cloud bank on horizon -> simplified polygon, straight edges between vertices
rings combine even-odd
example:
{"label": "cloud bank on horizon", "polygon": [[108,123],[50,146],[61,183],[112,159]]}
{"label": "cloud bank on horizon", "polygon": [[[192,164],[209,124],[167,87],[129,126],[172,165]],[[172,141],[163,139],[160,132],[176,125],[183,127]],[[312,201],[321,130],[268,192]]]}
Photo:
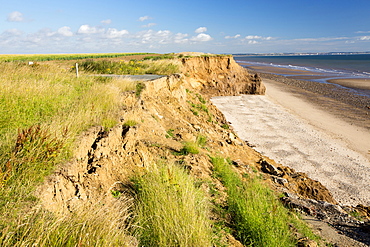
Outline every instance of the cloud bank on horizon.
{"label": "cloud bank on horizon", "polygon": [[[0,9],[0,54],[44,53],[155,52],[168,52],[197,51],[217,53],[256,53],[279,52],[316,52],[339,51],[370,51],[370,2],[366,0],[354,0],[350,3],[340,0],[333,6],[326,0],[311,4],[297,3],[293,6],[287,5],[297,1],[286,0],[278,5],[272,0],[262,0],[257,3],[249,3],[244,6],[247,11],[242,11],[244,2],[232,1],[227,5],[220,1],[201,3],[191,0],[186,4],[171,4],[167,0],[159,1],[155,6],[148,1],[142,1],[140,7],[127,1],[106,0],[106,4],[94,4],[85,12],[77,11],[76,6],[84,9],[87,2],[77,3],[67,0],[62,4],[54,3],[47,5],[41,5],[47,0],[36,0],[33,4],[22,0],[7,2],[6,8]],[[341,18],[352,14],[356,15],[345,19]],[[284,11],[291,14],[291,16],[284,15]],[[253,9],[262,11],[253,12]],[[334,15],[337,20],[332,20]]]}

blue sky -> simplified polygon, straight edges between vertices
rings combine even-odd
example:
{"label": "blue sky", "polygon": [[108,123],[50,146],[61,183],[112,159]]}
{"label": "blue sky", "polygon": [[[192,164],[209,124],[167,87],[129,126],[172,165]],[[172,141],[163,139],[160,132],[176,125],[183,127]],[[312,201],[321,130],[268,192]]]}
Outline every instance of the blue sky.
{"label": "blue sky", "polygon": [[131,1],[117,0],[94,1],[90,0],[65,0],[61,1],[39,0],[0,0],[0,54],[61,53],[150,52],[167,53],[171,52],[192,51],[219,53],[257,53],[280,52],[316,52],[339,51],[370,51],[370,0],[227,0],[202,1],[198,0],[177,1],[163,0],[154,1],[144,0]]}

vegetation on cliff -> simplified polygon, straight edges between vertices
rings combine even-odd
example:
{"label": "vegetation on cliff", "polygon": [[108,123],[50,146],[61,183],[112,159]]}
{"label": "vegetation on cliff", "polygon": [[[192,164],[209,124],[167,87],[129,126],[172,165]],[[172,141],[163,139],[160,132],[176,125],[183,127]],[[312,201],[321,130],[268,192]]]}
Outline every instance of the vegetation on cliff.
{"label": "vegetation on cliff", "polygon": [[[2,116],[0,127],[0,246],[7,246],[189,246],[237,246],[241,244],[259,246],[290,246],[298,241],[296,235],[312,237],[295,217],[281,206],[274,193],[264,185],[257,172],[261,155],[250,148],[235,136],[222,115],[200,91],[213,85],[201,82],[200,74],[204,73],[199,65],[197,76],[188,66],[187,75],[176,75],[154,81],[141,83],[119,79],[102,79],[98,77],[84,76],[76,78],[72,72],[50,63],[29,65],[11,62],[0,64],[0,112]],[[232,68],[229,58],[220,57],[215,62],[222,73],[212,75],[213,80],[219,79],[220,84]],[[240,88],[256,93],[264,91],[254,86],[261,82],[243,73],[247,87],[228,88],[225,92],[237,94]],[[220,85],[216,85],[217,91],[221,92]]]}

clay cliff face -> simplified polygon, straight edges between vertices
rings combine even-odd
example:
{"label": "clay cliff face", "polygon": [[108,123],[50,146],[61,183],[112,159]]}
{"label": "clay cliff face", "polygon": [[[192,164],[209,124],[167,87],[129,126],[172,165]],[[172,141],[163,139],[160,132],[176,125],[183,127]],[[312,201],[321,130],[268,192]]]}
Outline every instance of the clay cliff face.
{"label": "clay cliff face", "polygon": [[[124,192],[132,174],[149,170],[158,162],[171,162],[180,164],[190,170],[193,175],[200,179],[206,179],[214,182],[221,189],[222,183],[212,176],[212,164],[209,157],[222,155],[231,159],[239,172],[252,174],[256,169],[264,173],[266,178],[274,187],[295,193],[303,197],[334,202],[328,190],[319,183],[308,178],[303,174],[277,164],[258,153],[235,135],[231,129],[225,128],[227,122],[222,114],[209,100],[205,100],[200,92],[204,92],[208,95],[233,95],[243,93],[264,93],[264,87],[260,80],[255,80],[233,61],[231,57],[201,57],[182,60],[184,68],[187,74],[178,74],[151,81],[145,82],[145,89],[138,98],[133,91],[121,96],[125,107],[121,114],[121,122],[115,127],[107,131],[100,127],[93,128],[82,136],[72,161],[55,171],[38,191],[44,207],[52,211],[60,212],[66,210],[72,211],[76,206],[86,203],[93,203],[103,200],[114,200],[110,192],[115,191]],[[195,141],[199,135],[205,136],[207,140],[206,146],[199,154],[175,155],[174,153],[182,148],[185,141]],[[126,120],[133,120],[137,123],[133,126],[125,126]]]}
{"label": "clay cliff face", "polygon": [[262,82],[261,78],[257,75],[250,75],[246,70],[236,63],[231,56],[208,56],[206,57],[200,57],[186,58],[182,59],[182,63],[183,67],[182,72],[191,81],[196,85],[198,85],[202,93],[211,96],[231,96],[243,94],[265,94],[265,87]]}

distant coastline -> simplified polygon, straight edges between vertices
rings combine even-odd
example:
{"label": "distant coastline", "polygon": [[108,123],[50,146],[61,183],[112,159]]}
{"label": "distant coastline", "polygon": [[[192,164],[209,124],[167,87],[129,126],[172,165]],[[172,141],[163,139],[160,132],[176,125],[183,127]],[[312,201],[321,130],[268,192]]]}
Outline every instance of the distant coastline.
{"label": "distant coastline", "polygon": [[298,56],[317,55],[353,55],[370,54],[370,51],[365,51],[367,52],[325,52],[317,53],[319,52],[314,52],[288,53],[237,53],[231,55],[235,56]]}

